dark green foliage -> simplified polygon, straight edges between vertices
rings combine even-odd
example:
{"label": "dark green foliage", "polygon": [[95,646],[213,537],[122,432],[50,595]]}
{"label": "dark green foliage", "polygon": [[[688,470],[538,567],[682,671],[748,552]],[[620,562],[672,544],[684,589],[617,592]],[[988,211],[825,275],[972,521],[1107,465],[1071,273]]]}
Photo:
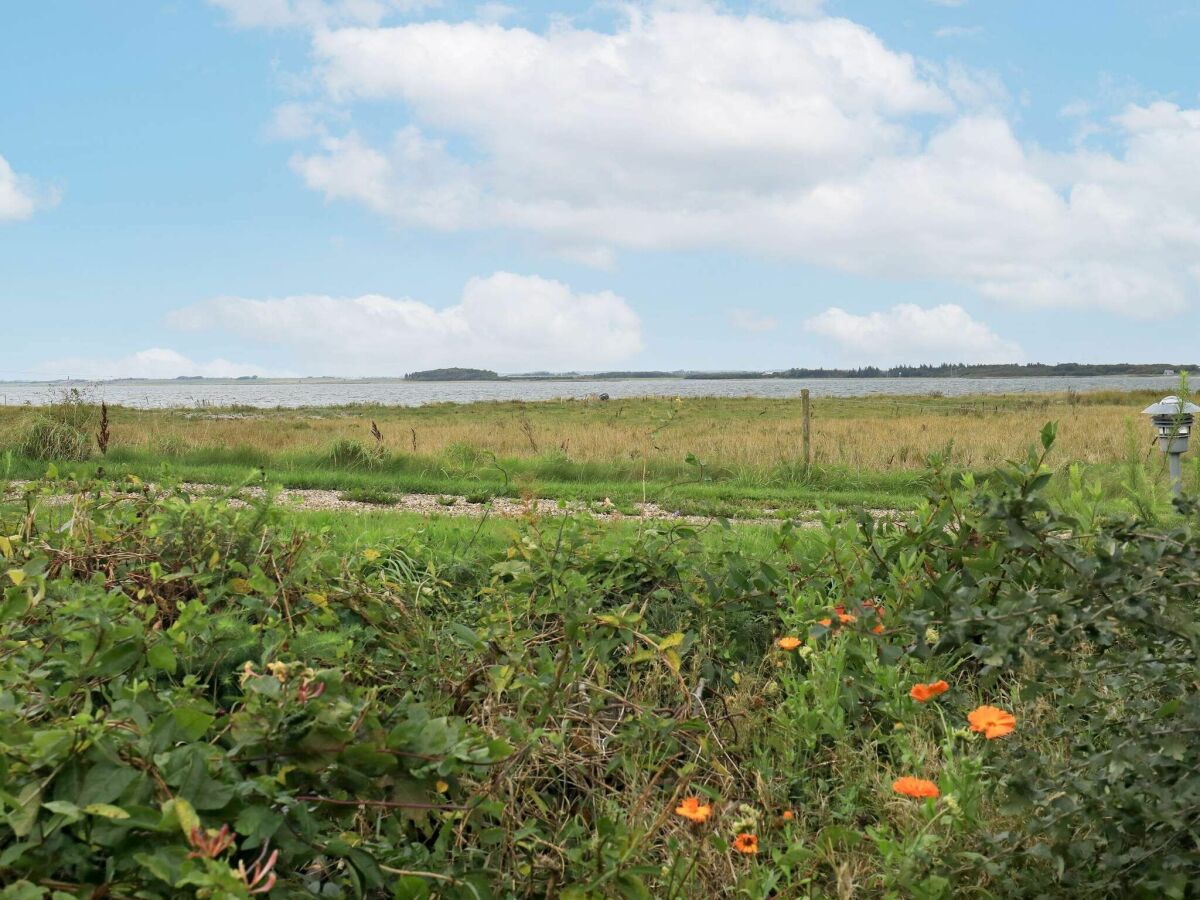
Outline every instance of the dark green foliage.
{"label": "dark green foliage", "polygon": [[1133,519],[1098,523],[1082,520],[1049,503],[1044,494],[1050,475],[1042,463],[1055,438],[1052,425],[1042,432],[1043,449],[1020,464],[992,473],[980,487],[939,472],[936,502],[899,527],[864,520],[849,539],[832,540],[827,565],[813,576],[824,576],[836,602],[863,614],[869,599],[902,616],[911,636],[907,653],[967,672],[980,690],[1006,694],[1021,713],[1020,737],[1002,742],[988,759],[1004,789],[1006,808],[1021,824],[992,835],[996,847],[1011,855],[1006,874],[1016,895],[1108,896],[1132,891],[1144,897],[1182,897],[1200,880],[1200,694],[1200,507],[1193,498],[1179,502],[1174,526],[1159,529]]}
{"label": "dark green foliage", "polygon": [[[583,518],[529,519],[502,550],[433,549],[418,530],[366,550],[297,528],[266,502],[246,506],[153,492],[133,480],[113,495],[92,484],[47,483],[46,494],[75,490],[74,503],[0,508],[0,881],[14,897],[245,897],[275,876],[274,897],[610,897],[773,896],[1002,897],[1183,896],[1200,877],[1200,787],[1197,590],[1200,585],[1200,510],[1184,501],[1169,526],[1095,519],[1083,484],[1062,508],[1047,501],[1043,451],[980,482],[934,469],[930,502],[902,522],[828,515],[820,530],[778,529],[772,551],[749,557],[733,538],[701,537],[693,527],[645,527],[625,538]],[[967,712],[982,702],[1014,711],[1017,731],[993,742],[965,730]],[[920,803],[890,793],[896,775],[936,778],[943,798]],[[671,812],[686,794],[712,800],[713,821],[692,827]],[[933,704],[915,704],[908,688],[942,677],[953,687]],[[754,830],[763,849],[752,859],[729,850],[734,833]],[[798,636],[793,650],[775,649],[780,634]]]}

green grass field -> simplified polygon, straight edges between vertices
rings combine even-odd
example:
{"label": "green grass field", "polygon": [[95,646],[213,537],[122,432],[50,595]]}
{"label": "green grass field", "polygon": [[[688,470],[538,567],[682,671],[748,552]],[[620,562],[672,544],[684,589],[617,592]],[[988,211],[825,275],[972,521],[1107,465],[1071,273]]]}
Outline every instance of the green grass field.
{"label": "green grass field", "polygon": [[[1146,392],[1090,394],[820,399],[813,404],[811,465],[803,463],[799,403],[790,400],[736,399],[564,401],[399,407],[350,407],[299,409],[110,410],[107,456],[97,451],[98,408],[78,397],[51,407],[0,408],[0,454],[7,449],[13,477],[39,476],[50,463],[80,472],[222,484],[262,483],[340,491],[349,498],[382,503],[397,492],[465,497],[477,503],[494,496],[612,503],[629,512],[640,501],[652,501],[673,512],[740,517],[789,517],[821,505],[911,509],[926,490],[928,458],[938,454],[954,471],[981,472],[1021,455],[1048,420],[1058,422],[1059,438],[1051,461],[1055,491],[1069,491],[1072,466],[1099,485],[1104,502],[1115,508],[1138,494],[1165,509],[1164,467],[1137,412],[1154,397]],[[1200,482],[1200,464],[1190,459],[1185,478],[1190,485]]]}

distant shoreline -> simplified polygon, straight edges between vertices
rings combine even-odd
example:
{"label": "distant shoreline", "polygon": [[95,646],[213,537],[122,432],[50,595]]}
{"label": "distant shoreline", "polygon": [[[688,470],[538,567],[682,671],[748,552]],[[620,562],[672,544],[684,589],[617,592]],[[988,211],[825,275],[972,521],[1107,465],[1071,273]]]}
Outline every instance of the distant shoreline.
{"label": "distant shoreline", "polygon": [[1057,366],[985,366],[955,368],[931,367],[926,371],[905,368],[901,374],[891,370],[791,370],[786,374],[782,372],[671,372],[637,373],[620,372],[545,374],[504,374],[483,378],[359,377],[315,376],[267,378],[263,377],[217,378],[200,377],[18,380],[0,380],[0,385],[10,385],[64,387],[94,385],[130,386],[251,385],[457,384],[508,382],[566,383],[608,381],[735,381],[762,380],[789,381],[803,380],[896,379],[915,378],[945,380],[1020,378],[1121,376],[1161,378],[1200,371],[1198,365],[1069,365],[1068,372]]}

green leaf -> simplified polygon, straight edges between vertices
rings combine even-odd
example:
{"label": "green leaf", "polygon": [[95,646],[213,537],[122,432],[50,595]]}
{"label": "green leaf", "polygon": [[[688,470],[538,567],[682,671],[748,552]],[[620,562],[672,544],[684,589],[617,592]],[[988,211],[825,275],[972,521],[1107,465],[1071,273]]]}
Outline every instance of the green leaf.
{"label": "green leaf", "polygon": [[119,807],[109,804],[97,803],[84,806],[83,811],[87,814],[113,820],[121,820],[129,818],[129,813]]}
{"label": "green leaf", "polygon": [[0,892],[0,897],[4,900],[42,900],[46,895],[46,890],[33,884],[26,880],[20,880],[9,885]]}
{"label": "green leaf", "polygon": [[180,707],[171,711],[174,721],[181,739],[189,742],[201,739],[215,720],[215,716],[204,712],[193,707]]}
{"label": "green leaf", "polygon": [[56,814],[64,816],[68,823],[73,823],[83,818],[84,812],[74,803],[67,801],[50,801],[43,804],[44,808]]}
{"label": "green leaf", "polygon": [[17,838],[27,836],[32,830],[36,822],[41,803],[41,788],[39,782],[30,782],[17,796],[17,808],[9,815],[8,824]]}
{"label": "green leaf", "polygon": [[262,840],[270,838],[278,829],[283,822],[283,816],[265,806],[251,806],[242,810],[234,824],[235,830],[241,835]]}
{"label": "green leaf", "polygon": [[163,829],[178,827],[184,835],[190,837],[193,831],[200,827],[200,819],[189,801],[181,797],[176,797],[165,802],[162,806],[163,817],[159,827]]}
{"label": "green leaf", "polygon": [[1057,422],[1047,422],[1042,428],[1040,436],[1041,444],[1044,449],[1048,451],[1055,442],[1057,433]]}
{"label": "green leaf", "polygon": [[176,656],[170,644],[164,640],[160,640],[148,649],[146,656],[148,663],[154,668],[169,674],[174,674],[177,667]]}

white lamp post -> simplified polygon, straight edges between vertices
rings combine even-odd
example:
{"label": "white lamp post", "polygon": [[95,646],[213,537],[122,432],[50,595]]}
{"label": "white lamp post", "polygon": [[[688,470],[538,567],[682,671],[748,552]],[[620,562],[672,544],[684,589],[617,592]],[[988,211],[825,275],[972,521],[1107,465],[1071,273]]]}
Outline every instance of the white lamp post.
{"label": "white lamp post", "polygon": [[1172,395],[1144,409],[1143,414],[1149,415],[1156,430],[1160,450],[1167,455],[1172,489],[1177,496],[1182,493],[1182,469],[1181,456],[1187,449],[1195,413],[1200,411],[1199,406]]}

